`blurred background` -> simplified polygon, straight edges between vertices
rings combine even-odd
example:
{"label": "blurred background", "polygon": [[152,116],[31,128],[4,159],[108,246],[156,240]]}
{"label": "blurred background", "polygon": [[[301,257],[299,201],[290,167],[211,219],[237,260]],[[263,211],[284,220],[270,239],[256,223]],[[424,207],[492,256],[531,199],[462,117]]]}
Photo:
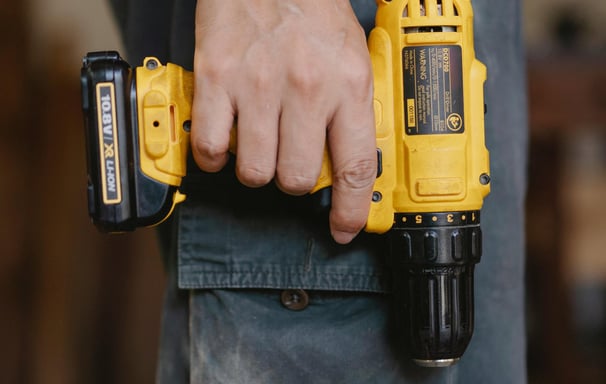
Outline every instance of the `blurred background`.
{"label": "blurred background", "polygon": [[[0,194],[0,208],[5,220],[0,220],[0,370],[3,383],[45,384],[98,383],[153,383],[162,296],[165,278],[153,231],[145,230],[115,238],[97,234],[87,218],[84,188],[86,181],[78,73],[82,56],[89,50],[122,49],[107,3],[101,0],[24,0],[0,2],[0,61],[4,75],[0,97],[0,173],[5,179]],[[606,383],[606,162],[606,2],[587,0],[523,0],[530,111],[529,187],[527,201],[527,286],[529,383]]]}

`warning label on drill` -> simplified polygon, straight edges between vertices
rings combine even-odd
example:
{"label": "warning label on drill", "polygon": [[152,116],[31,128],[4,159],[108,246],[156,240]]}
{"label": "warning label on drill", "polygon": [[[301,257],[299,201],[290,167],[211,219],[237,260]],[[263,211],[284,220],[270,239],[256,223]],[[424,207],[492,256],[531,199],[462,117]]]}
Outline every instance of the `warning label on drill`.
{"label": "warning label on drill", "polygon": [[107,82],[97,84],[97,100],[98,120],[99,142],[100,149],[99,154],[100,158],[102,191],[104,204],[119,204],[122,199],[120,185],[120,162],[118,150],[118,143],[116,122],[115,99],[114,83]]}
{"label": "warning label on drill", "polygon": [[404,103],[406,122],[406,133],[410,135],[427,134],[448,134],[464,132],[464,115],[462,79],[462,66],[461,47],[456,45],[443,45],[439,46],[405,47],[402,53],[403,66]]}

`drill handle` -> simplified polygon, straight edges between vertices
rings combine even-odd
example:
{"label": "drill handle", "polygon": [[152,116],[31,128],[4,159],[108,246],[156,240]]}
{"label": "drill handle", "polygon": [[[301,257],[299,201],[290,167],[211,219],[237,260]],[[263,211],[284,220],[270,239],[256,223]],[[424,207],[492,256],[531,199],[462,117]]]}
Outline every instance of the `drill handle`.
{"label": "drill handle", "polygon": [[[194,81],[193,73],[171,63],[163,65],[155,58],[149,57],[144,60],[143,66],[136,68],[136,93],[138,116],[140,151],[140,164],[143,173],[160,182],[178,187],[186,173],[186,160],[190,142],[190,132]],[[367,231],[380,233],[388,231],[393,221],[393,210],[389,193],[380,192],[395,184],[392,178],[383,175],[383,163],[387,168],[393,164],[393,118],[382,117],[391,116],[390,111],[393,107],[393,103],[384,103],[375,97],[374,103],[377,120],[378,147],[377,151],[379,167],[377,174],[377,179]],[[376,45],[385,52],[373,56],[373,68],[379,75],[375,82],[381,80],[381,84],[388,84],[390,71],[383,55],[389,54],[387,43],[382,41]],[[319,178],[311,193],[315,194],[330,187],[332,183],[331,161],[329,151],[325,149]],[[235,154],[237,146],[236,126],[231,131],[230,151]],[[377,89],[385,95],[393,92],[391,87],[385,86]],[[382,160],[387,156],[389,161]],[[383,100],[387,96],[379,96]]]}

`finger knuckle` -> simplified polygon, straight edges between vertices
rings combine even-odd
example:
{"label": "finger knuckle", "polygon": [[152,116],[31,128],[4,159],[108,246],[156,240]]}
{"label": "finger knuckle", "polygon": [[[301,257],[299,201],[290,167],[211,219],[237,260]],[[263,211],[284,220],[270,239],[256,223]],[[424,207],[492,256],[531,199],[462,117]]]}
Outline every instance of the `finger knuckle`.
{"label": "finger knuckle", "polygon": [[362,190],[370,188],[373,184],[377,172],[376,159],[370,158],[363,158],[351,161],[339,169],[336,169],[334,174],[335,184],[342,188],[354,190]]}
{"label": "finger knuckle", "polygon": [[358,54],[351,54],[346,62],[341,72],[342,74],[345,85],[350,91],[350,95],[356,100],[367,100],[372,93],[373,81],[373,74],[369,59],[365,56]]}
{"label": "finger knuckle", "polygon": [[277,181],[280,189],[287,193],[297,195],[306,193],[310,192],[316,183],[316,179],[309,175],[301,174],[297,175],[293,174],[281,175],[283,174],[277,174]]}
{"label": "finger knuckle", "polygon": [[225,145],[220,145],[216,143],[207,140],[202,139],[194,141],[193,148],[196,153],[207,159],[211,160],[220,158],[224,156],[228,149]]}
{"label": "finger knuckle", "polygon": [[273,168],[269,166],[265,166],[261,164],[245,164],[243,165],[238,165],[236,170],[238,178],[243,184],[248,186],[253,187],[263,186],[267,184],[272,180],[274,172]]}
{"label": "finger knuckle", "polygon": [[251,79],[250,83],[253,88],[253,90],[259,94],[263,94],[271,90],[275,82],[274,76],[271,72],[267,70],[259,69],[250,75]]}
{"label": "finger knuckle", "polygon": [[233,62],[226,58],[220,60],[218,55],[204,55],[203,57],[196,60],[195,69],[195,74],[198,78],[207,80],[213,83],[223,83],[231,77],[231,73],[233,73]]}
{"label": "finger knuckle", "polygon": [[291,85],[296,91],[305,96],[311,96],[317,93],[321,86],[322,82],[322,71],[317,66],[312,64],[308,65],[300,64],[301,65],[296,65],[291,68],[288,75],[288,80]]}

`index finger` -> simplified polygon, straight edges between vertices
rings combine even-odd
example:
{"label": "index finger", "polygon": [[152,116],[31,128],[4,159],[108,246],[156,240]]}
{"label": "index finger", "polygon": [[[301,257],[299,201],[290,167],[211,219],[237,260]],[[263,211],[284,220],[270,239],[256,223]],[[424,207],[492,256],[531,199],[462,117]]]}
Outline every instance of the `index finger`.
{"label": "index finger", "polygon": [[332,164],[332,204],[330,214],[330,226],[332,235],[335,241],[342,244],[349,243],[365,225],[368,217],[374,183],[377,172],[376,139],[374,124],[374,112],[372,106],[372,92],[370,92],[370,100],[365,100],[361,103],[344,104],[336,113],[328,133],[328,142]]}

